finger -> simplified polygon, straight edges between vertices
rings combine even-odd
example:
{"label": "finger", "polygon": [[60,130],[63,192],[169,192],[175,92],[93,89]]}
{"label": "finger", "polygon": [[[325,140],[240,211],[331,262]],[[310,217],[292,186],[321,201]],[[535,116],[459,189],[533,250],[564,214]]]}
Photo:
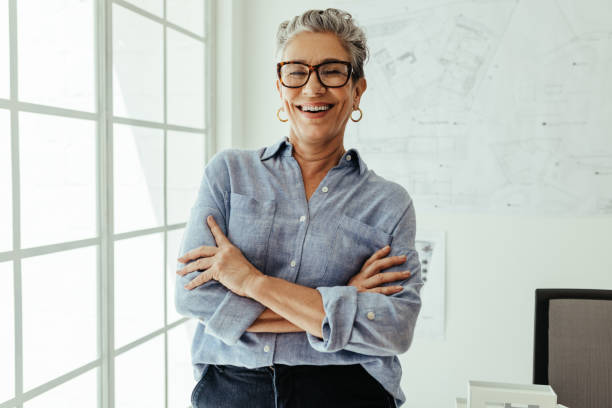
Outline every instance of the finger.
{"label": "finger", "polygon": [[210,214],[207,218],[207,222],[211,232],[216,242],[219,247],[228,243],[229,243],[229,241],[220,228],[214,219],[215,218],[211,215]]}
{"label": "finger", "polygon": [[364,285],[371,288],[377,286],[381,285],[388,282],[392,282],[402,280],[409,278],[411,274],[410,271],[402,271],[398,272],[382,272],[370,277],[363,282]]}
{"label": "finger", "polygon": [[203,257],[214,256],[218,250],[218,247],[206,246],[200,246],[200,247],[193,249],[177,259],[179,262],[186,263],[189,261]]}
{"label": "finger", "polygon": [[209,268],[213,263],[212,258],[201,258],[189,264],[185,267],[177,271],[177,274],[183,276],[189,273],[199,270],[205,270]]}
{"label": "finger", "polygon": [[369,277],[385,269],[389,268],[393,266],[402,264],[407,260],[406,255],[402,255],[398,256],[394,256],[376,260],[364,271],[364,276]]}
{"label": "finger", "polygon": [[185,289],[190,290],[207,282],[211,280],[212,278],[212,274],[209,270],[200,274],[186,285],[184,287]]}
{"label": "finger", "polygon": [[376,251],[368,260],[364,263],[363,268],[365,268],[375,261],[376,260],[386,256],[390,250],[390,246],[386,244],[386,246]]}
{"label": "finger", "polygon": [[378,287],[366,290],[368,292],[379,293],[387,295],[391,295],[397,293],[398,293],[403,290],[403,287],[399,286],[380,286],[382,287]]}

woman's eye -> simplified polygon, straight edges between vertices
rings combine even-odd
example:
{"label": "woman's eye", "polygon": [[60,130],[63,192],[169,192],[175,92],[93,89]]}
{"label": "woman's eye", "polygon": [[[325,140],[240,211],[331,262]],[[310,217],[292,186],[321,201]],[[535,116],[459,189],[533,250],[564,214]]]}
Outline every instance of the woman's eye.
{"label": "woman's eye", "polygon": [[302,76],[307,75],[303,72],[291,72],[290,75],[293,76]]}

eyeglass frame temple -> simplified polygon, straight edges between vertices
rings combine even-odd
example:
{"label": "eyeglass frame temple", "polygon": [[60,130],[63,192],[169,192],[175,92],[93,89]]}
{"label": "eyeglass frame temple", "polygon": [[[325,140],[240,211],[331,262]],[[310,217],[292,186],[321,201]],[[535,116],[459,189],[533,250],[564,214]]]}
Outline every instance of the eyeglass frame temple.
{"label": "eyeglass frame temple", "polygon": [[[284,61],[277,63],[277,74],[280,81],[282,85],[288,88],[299,88],[305,86],[308,82],[310,78],[312,72],[315,71],[318,79],[319,83],[326,88],[339,88],[345,86],[353,75],[353,70],[351,62],[338,60],[336,61],[326,61],[316,65],[312,65],[299,61]],[[320,66],[330,63],[341,63],[347,65],[349,69],[346,82],[344,84],[337,86],[328,86],[323,83],[320,77],[318,69]],[[289,86],[285,85],[282,79],[281,74],[281,70],[282,66],[290,64],[298,64],[306,66],[310,69],[306,80],[303,85],[297,86]]]}

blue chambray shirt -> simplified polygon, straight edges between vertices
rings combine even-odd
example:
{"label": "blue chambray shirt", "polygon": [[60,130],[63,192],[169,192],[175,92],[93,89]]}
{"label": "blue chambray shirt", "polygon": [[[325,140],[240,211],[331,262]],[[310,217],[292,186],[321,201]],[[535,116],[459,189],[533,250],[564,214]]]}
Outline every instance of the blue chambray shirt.
{"label": "blue chambray shirt", "polygon": [[[182,287],[201,272],[196,271],[182,277],[177,274],[175,302],[179,314],[199,319],[191,350],[196,381],[200,378],[206,364],[226,364],[251,368],[267,366],[277,363],[289,365],[360,364],[393,395],[398,407],[405,402],[405,396],[400,387],[402,369],[397,355],[409,349],[421,303],[419,292],[423,284],[418,256],[414,246],[415,232],[415,214],[412,200],[404,188],[379,176],[369,169],[354,148],[345,152],[338,164],[329,171],[307,202],[300,168],[292,153],[292,146],[286,137],[273,145],[256,151],[226,150],[215,155],[206,166],[195,204],[192,208],[182,241],[179,257],[198,246],[216,244],[206,224],[206,217],[212,214],[223,231],[253,265],[263,273],[318,290],[322,297],[325,313],[322,328],[323,340],[306,332],[290,333],[255,333],[246,331],[266,307],[251,298],[239,296],[213,280],[190,291]],[[392,295],[364,292],[358,293],[355,287],[346,285],[373,253],[387,244],[391,244],[391,255],[407,254],[406,262],[385,271],[411,270],[409,279],[387,284],[403,286],[404,290]]]}

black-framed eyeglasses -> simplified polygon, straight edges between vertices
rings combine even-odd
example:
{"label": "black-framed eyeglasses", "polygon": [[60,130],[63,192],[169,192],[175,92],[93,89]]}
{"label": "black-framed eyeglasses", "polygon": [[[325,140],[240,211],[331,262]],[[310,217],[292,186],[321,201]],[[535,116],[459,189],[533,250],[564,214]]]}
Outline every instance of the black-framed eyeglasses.
{"label": "black-framed eyeglasses", "polygon": [[352,67],[351,63],[344,61],[328,61],[313,66],[302,62],[294,61],[286,61],[277,63],[277,69],[278,77],[283,86],[290,88],[298,88],[304,86],[308,81],[313,71],[316,71],[317,78],[322,85],[329,88],[338,88],[344,86],[350,78],[352,73]]}

